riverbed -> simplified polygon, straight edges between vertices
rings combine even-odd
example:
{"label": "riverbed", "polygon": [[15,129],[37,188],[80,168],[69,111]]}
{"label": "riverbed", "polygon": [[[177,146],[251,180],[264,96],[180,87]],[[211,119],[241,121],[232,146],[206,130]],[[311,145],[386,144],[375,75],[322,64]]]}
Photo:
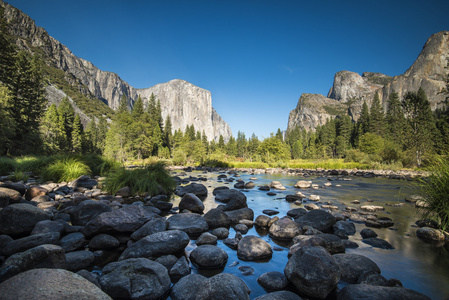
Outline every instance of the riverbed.
{"label": "riverbed", "polygon": [[[417,184],[413,181],[379,178],[346,177],[332,176],[312,176],[305,178],[301,176],[291,176],[280,174],[254,174],[239,172],[239,177],[234,178],[249,182],[251,177],[257,177],[257,180],[252,180],[256,185],[254,189],[242,190],[247,197],[248,207],[254,211],[255,219],[265,209],[274,209],[279,211],[278,218],[284,217],[290,209],[304,207],[284,200],[285,196],[300,191],[307,196],[313,195],[320,195],[320,202],[312,202],[319,206],[325,204],[330,204],[339,207],[338,213],[344,211],[347,206],[358,208],[363,205],[376,205],[383,206],[386,210],[373,213],[380,217],[390,217],[396,224],[389,228],[372,228],[377,234],[395,247],[392,251],[375,248],[363,243],[359,232],[367,226],[355,222],[357,233],[348,239],[356,243],[360,246],[354,249],[346,249],[346,253],[360,254],[369,257],[380,267],[382,275],[388,279],[393,278],[399,279],[405,287],[418,291],[434,299],[449,299],[449,248],[441,247],[426,243],[417,238],[415,233],[417,229],[415,222],[420,218],[413,204],[406,202],[403,198],[414,193]],[[251,300],[267,292],[257,283],[257,278],[264,273],[270,271],[278,271],[282,273],[288,260],[287,256],[290,244],[272,240],[265,231],[252,227],[246,235],[255,235],[260,237],[271,245],[274,250],[272,259],[260,262],[254,262],[242,261],[237,258],[237,252],[224,245],[221,239],[217,245],[226,251],[229,257],[226,266],[220,270],[198,270],[191,264],[193,273],[199,273],[206,276],[211,276],[221,272],[234,274],[243,280],[251,290]],[[199,181],[208,188],[208,197],[204,200],[205,212],[222,204],[215,201],[211,191],[216,187],[225,185],[232,189],[236,181],[231,183],[219,180],[217,172],[191,171],[180,177],[203,177],[208,181]],[[275,180],[280,181],[286,190],[273,190],[276,196],[268,196],[266,191],[258,190],[258,186],[268,185]],[[320,189],[297,189],[293,186],[299,180],[310,180],[315,184],[319,184]],[[238,266],[251,266],[254,270],[253,275],[243,275]],[[186,249],[187,254],[196,247],[194,239]],[[174,207],[178,206],[180,198],[176,196],[173,200]],[[234,237],[236,232],[231,227],[229,237]],[[324,187],[325,182],[330,182],[332,186]],[[353,204],[353,200],[359,200],[361,204]],[[341,283],[338,287],[343,287],[346,283]],[[387,204],[393,205],[398,204],[402,206],[391,206]]]}

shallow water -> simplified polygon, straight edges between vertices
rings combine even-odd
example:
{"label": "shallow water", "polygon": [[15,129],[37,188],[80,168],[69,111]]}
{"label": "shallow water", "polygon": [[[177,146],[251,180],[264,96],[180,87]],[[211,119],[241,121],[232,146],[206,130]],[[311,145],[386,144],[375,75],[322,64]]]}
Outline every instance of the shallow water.
{"label": "shallow water", "polygon": [[[393,219],[395,224],[392,228],[373,229],[381,239],[385,239],[394,246],[395,250],[386,250],[375,248],[361,242],[360,231],[367,226],[355,223],[357,233],[348,238],[358,244],[359,248],[346,250],[346,253],[360,254],[368,257],[378,264],[381,270],[381,274],[388,279],[393,278],[399,279],[405,287],[418,291],[434,299],[449,299],[449,248],[439,247],[426,243],[417,238],[415,234],[417,228],[414,224],[419,217],[412,204],[404,201],[405,196],[413,194],[414,184],[407,181],[388,179],[351,177],[350,181],[340,180],[336,177],[307,177],[263,174],[253,175],[245,173],[240,173],[240,178],[246,182],[250,181],[249,177],[257,177],[256,188],[244,191],[247,197],[248,207],[254,210],[255,219],[265,209],[274,209],[281,212],[275,216],[281,218],[291,209],[301,207],[285,201],[284,197],[288,194],[293,194],[300,189],[295,189],[294,184],[299,180],[309,180],[321,186],[318,190],[308,189],[300,191],[307,196],[312,194],[319,195],[321,199],[320,203],[328,202],[339,207],[342,212],[346,206],[357,207],[364,205],[379,205],[385,207],[384,211],[375,213],[378,217],[387,216]],[[243,280],[251,290],[251,300],[267,292],[257,283],[257,278],[264,273],[270,271],[278,271],[282,273],[287,262],[288,244],[274,241],[263,231],[252,227],[247,234],[259,236],[275,248],[271,259],[261,262],[254,262],[242,261],[237,258],[237,251],[229,248],[220,239],[217,245],[226,251],[229,257],[226,266],[220,270],[198,270],[192,265],[192,273],[199,273],[205,276],[212,276],[221,272],[234,274]],[[208,187],[209,196],[204,200],[205,212],[222,204],[215,201],[212,192],[215,187],[225,185],[233,188],[234,183],[219,182],[217,178],[218,173],[206,173],[196,171],[187,172],[187,176],[204,177],[209,179],[201,183]],[[277,196],[268,196],[266,191],[259,191],[257,185],[267,185],[274,180],[278,180],[286,187],[285,191],[275,191]],[[254,274],[245,277],[239,270],[238,266],[251,266],[254,270]],[[186,249],[188,255],[196,246],[193,239]],[[332,187],[321,187],[328,179],[332,179]],[[404,206],[398,207],[387,206],[387,204],[404,203]],[[175,196],[174,206],[178,206],[180,198]],[[235,232],[231,227],[229,237],[234,237]],[[359,200],[361,204],[352,204],[352,200]],[[344,286],[343,282],[340,287]]]}

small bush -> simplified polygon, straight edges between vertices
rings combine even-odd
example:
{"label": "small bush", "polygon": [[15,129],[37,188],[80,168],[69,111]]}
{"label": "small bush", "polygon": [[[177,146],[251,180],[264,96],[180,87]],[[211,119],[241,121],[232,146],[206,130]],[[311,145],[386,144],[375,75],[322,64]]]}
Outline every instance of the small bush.
{"label": "small bush", "polygon": [[428,178],[422,179],[420,183],[420,193],[423,197],[426,204],[426,207],[418,209],[424,218],[434,218],[439,224],[441,229],[446,231],[449,227],[449,160],[447,159],[441,159],[433,166],[432,175]]}
{"label": "small bush", "polygon": [[14,160],[8,157],[0,157],[0,175],[7,175],[14,171],[16,168],[16,164]]}
{"label": "small bush", "polygon": [[63,182],[67,182],[75,179],[83,175],[90,175],[91,171],[88,165],[78,159],[74,157],[69,157],[67,158],[59,159],[50,164],[44,168],[40,175],[44,181]]}

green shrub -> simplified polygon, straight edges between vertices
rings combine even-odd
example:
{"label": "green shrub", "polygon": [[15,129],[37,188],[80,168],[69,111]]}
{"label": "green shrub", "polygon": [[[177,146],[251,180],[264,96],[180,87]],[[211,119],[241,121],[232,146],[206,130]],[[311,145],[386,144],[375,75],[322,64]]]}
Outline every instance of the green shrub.
{"label": "green shrub", "polygon": [[176,183],[165,167],[164,161],[150,164],[143,168],[130,169],[126,169],[123,167],[117,167],[111,170],[103,183],[103,187],[111,194],[115,194],[119,189],[127,186],[130,187],[133,195],[142,194],[147,193],[152,196],[159,194],[161,192],[170,195],[173,193]]}
{"label": "green shrub", "polygon": [[24,172],[19,170],[15,170],[9,177],[9,181],[10,180],[15,182],[22,181],[26,182],[28,180],[29,176]]}
{"label": "green shrub", "polygon": [[66,157],[68,158],[58,159],[44,168],[40,174],[44,181],[63,182],[67,182],[75,179],[83,175],[90,175],[91,171],[88,165],[78,159],[74,157]]}
{"label": "green shrub", "polygon": [[16,164],[14,160],[8,157],[0,157],[0,175],[7,175],[14,171],[16,168]]}
{"label": "green shrub", "polygon": [[431,176],[420,181],[420,194],[424,197],[425,207],[418,209],[424,218],[433,218],[438,222],[442,230],[448,230],[449,226],[449,159],[441,159],[434,165]]}

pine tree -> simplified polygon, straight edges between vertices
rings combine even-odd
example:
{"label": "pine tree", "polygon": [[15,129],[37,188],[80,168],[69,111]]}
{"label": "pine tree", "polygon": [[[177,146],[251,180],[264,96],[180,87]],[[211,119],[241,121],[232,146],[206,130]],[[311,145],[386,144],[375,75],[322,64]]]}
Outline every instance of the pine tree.
{"label": "pine tree", "polygon": [[247,141],[244,132],[238,131],[237,140],[237,153],[238,157],[245,157],[247,153]]}
{"label": "pine tree", "polygon": [[170,152],[172,149],[172,138],[173,140],[172,125],[170,115],[168,115],[165,121],[164,132],[164,146],[170,149]]}
{"label": "pine tree", "polygon": [[10,116],[9,112],[9,108],[11,97],[9,89],[7,87],[0,83],[0,155],[5,155],[8,151],[12,144],[12,140],[15,135],[15,127],[14,119]]}
{"label": "pine tree", "polygon": [[78,114],[77,113],[74,119],[72,129],[73,127],[72,136],[72,151],[75,153],[80,153],[82,152],[83,140],[83,127],[80,118]]}
{"label": "pine tree", "polygon": [[404,138],[404,131],[405,121],[404,112],[402,108],[398,93],[393,90],[389,97],[387,109],[386,120],[388,130],[388,134],[389,138],[397,144],[402,146]]}
{"label": "pine tree", "polygon": [[218,148],[222,150],[224,150],[225,149],[225,145],[223,136],[221,135],[220,135],[218,143]]}
{"label": "pine tree", "polygon": [[53,105],[49,106],[43,117],[41,121],[40,130],[44,148],[46,152],[51,154],[61,152],[59,140],[62,138],[59,136],[61,133],[58,126],[59,124],[59,116],[56,105],[52,104]]}
{"label": "pine tree", "polygon": [[141,117],[144,112],[143,101],[139,94],[138,98],[134,104],[134,106],[131,114],[134,119],[137,119]]}
{"label": "pine tree", "polygon": [[68,152],[72,151],[72,140],[73,142],[72,135],[73,127],[75,116],[75,112],[68,98],[63,98],[58,107],[58,114],[59,120],[58,120],[60,136],[60,149],[64,152]]}
{"label": "pine tree", "polygon": [[385,118],[383,108],[381,104],[380,99],[378,93],[376,93],[373,100],[370,110],[369,119],[369,132],[374,133],[380,136],[384,135],[385,123]]}
{"label": "pine tree", "polygon": [[209,143],[207,137],[207,136],[204,130],[202,132],[201,140],[204,148],[206,152],[206,154],[209,154]]}
{"label": "pine tree", "polygon": [[232,136],[231,136],[226,146],[226,153],[231,156],[237,156],[237,146],[235,138]]}

